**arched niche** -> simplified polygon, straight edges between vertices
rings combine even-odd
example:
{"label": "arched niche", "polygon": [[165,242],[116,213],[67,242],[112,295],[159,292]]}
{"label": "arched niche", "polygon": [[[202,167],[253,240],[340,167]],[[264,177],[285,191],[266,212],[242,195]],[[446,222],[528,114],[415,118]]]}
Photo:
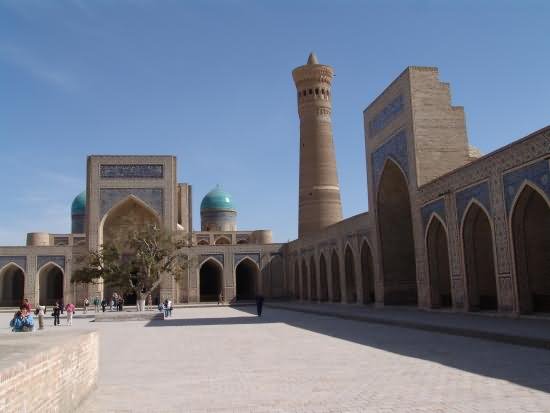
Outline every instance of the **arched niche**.
{"label": "arched niche", "polygon": [[50,262],[41,267],[38,272],[39,286],[39,304],[44,305],[54,305],[57,301],[62,302],[64,295],[64,273],[63,269],[53,262]]}
{"label": "arched niche", "polygon": [[452,307],[451,280],[448,249],[448,242],[446,230],[442,221],[435,213],[430,220],[427,228],[426,237],[426,246],[427,250],[431,300],[431,304],[433,308]]}
{"label": "arched niche", "polygon": [[260,271],[256,262],[249,258],[246,257],[237,264],[235,272],[236,280],[236,297],[237,301],[242,300],[253,300],[257,294],[258,288],[259,273]]}
{"label": "arched niche", "polygon": [[9,263],[0,269],[0,307],[16,307],[22,304],[24,297],[25,273],[21,267],[14,263]]}
{"label": "arched niche", "polygon": [[550,203],[545,195],[530,185],[525,185],[516,199],[511,216],[511,224],[514,249],[514,258],[519,296],[519,308],[521,313],[541,312],[550,313]]}
{"label": "arched niche", "polygon": [[320,296],[319,298],[321,302],[325,302],[329,300],[328,287],[327,266],[325,257],[323,253],[321,253],[319,261],[320,284]]}
{"label": "arched niche", "polygon": [[385,165],[380,179],[377,198],[377,209],[379,232],[381,244],[382,265],[384,288],[384,303],[392,305],[416,305],[417,299],[416,266],[410,200],[407,182],[404,174],[400,168],[393,160],[389,159]]}
{"label": "arched niche", "polygon": [[346,303],[357,303],[357,294],[355,276],[355,270],[354,255],[351,248],[348,244],[345,249],[345,253],[344,257],[345,259],[345,269],[346,291]]}
{"label": "arched niche", "polygon": [[316,301],[318,300],[317,293],[317,281],[315,267],[315,263],[313,255],[310,259],[310,300],[312,301]]}
{"label": "arched niche", "polygon": [[332,297],[332,302],[341,302],[341,295],[340,274],[340,270],[339,257],[334,249],[331,256],[331,275]]}
{"label": "arched niche", "polygon": [[369,245],[365,239],[361,246],[361,271],[363,290],[363,303],[370,303],[375,301],[374,274],[373,262],[372,253]]}
{"label": "arched niche", "polygon": [[209,258],[202,263],[199,269],[199,288],[200,302],[217,302],[219,294],[223,292],[223,267],[221,263],[213,258]]}

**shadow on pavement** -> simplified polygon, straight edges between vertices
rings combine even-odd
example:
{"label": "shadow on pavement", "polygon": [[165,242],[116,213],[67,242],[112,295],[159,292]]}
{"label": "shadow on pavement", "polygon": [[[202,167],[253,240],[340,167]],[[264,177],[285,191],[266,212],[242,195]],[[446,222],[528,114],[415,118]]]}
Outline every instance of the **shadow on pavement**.
{"label": "shadow on pavement", "polygon": [[176,319],[152,320],[145,325],[145,327],[163,327],[186,326],[224,325],[243,324],[254,324],[277,323],[277,320],[268,320],[263,317],[254,317],[246,316],[244,317],[230,317],[208,318],[180,319],[180,318]]}
{"label": "shadow on pavement", "polygon": [[[288,310],[266,307],[261,318],[261,323],[283,323],[298,328],[405,356],[425,360],[475,374],[508,381],[523,386],[550,393],[550,351],[478,339],[417,330],[401,327],[374,324],[362,321],[345,320],[328,316],[300,313]],[[254,308],[238,308],[237,310],[256,315]],[[230,324],[232,319],[226,319]],[[200,320],[196,320],[200,325]]]}

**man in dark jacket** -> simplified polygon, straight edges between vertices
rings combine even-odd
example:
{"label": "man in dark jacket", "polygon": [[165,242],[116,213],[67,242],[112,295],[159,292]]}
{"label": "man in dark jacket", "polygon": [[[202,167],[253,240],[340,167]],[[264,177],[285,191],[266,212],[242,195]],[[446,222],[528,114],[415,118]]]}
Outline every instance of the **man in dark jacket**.
{"label": "man in dark jacket", "polygon": [[262,312],[264,298],[260,295],[257,295],[256,297],[257,315],[260,316],[261,316]]}

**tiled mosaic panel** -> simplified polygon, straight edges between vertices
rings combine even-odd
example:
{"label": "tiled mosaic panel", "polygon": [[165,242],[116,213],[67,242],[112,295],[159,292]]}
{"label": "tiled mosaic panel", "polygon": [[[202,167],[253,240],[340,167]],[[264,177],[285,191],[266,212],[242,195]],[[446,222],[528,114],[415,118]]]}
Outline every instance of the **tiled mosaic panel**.
{"label": "tiled mosaic panel", "polygon": [[100,190],[100,214],[102,218],[114,205],[128,196],[132,195],[144,202],[159,214],[159,216],[163,216],[163,190],[159,188],[145,188],[141,189],[137,188],[104,188]]}
{"label": "tiled mosaic panel", "polygon": [[259,266],[260,264],[260,254],[258,253],[239,253],[234,255],[234,261],[236,266],[239,261],[240,261],[246,257],[248,257],[258,264]]}
{"label": "tiled mosaic panel", "polygon": [[163,178],[163,164],[103,164],[100,167],[100,174],[101,178]]}
{"label": "tiled mosaic panel", "polygon": [[482,205],[491,213],[491,207],[489,187],[489,183],[485,181],[461,191],[456,193],[457,216],[458,222],[461,222],[463,215],[468,204],[470,200],[475,199]]}
{"label": "tiled mosaic panel", "polygon": [[6,265],[10,263],[14,263],[16,264],[25,270],[26,270],[26,263],[27,261],[26,256],[0,256],[0,268],[2,268]]}
{"label": "tiled mosaic panel", "polygon": [[39,269],[44,265],[49,262],[53,262],[59,266],[64,270],[65,270],[65,256],[54,256],[48,255],[46,256],[38,256],[37,259],[37,268]]}
{"label": "tiled mosaic panel", "polygon": [[408,159],[407,137],[405,131],[400,131],[377,149],[372,155],[374,178],[375,182],[377,182],[384,166],[386,160],[389,156],[398,163],[404,171],[407,177],[409,176]]}
{"label": "tiled mosaic panel", "polygon": [[392,101],[381,110],[369,123],[369,128],[371,133],[374,134],[378,131],[384,128],[389,124],[403,111],[404,105],[404,99],[402,95],[400,95]]}
{"label": "tiled mosaic panel", "polygon": [[443,197],[437,200],[428,204],[421,208],[421,213],[423,225],[424,231],[433,212],[437,213],[446,224],[446,218],[445,203]]}
{"label": "tiled mosaic panel", "polygon": [[505,199],[507,212],[510,213],[510,209],[519,189],[525,180],[539,188],[550,197],[550,161],[545,159],[539,161],[524,167],[508,173],[503,176],[503,180]]}

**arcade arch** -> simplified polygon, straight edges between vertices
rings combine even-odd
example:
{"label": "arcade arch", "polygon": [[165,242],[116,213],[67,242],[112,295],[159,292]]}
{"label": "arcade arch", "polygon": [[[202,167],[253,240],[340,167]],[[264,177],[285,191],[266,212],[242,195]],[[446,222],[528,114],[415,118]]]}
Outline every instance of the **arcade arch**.
{"label": "arcade arch", "polygon": [[251,300],[255,298],[258,287],[259,271],[258,265],[254,261],[247,257],[238,263],[236,270],[236,300]]}
{"label": "arcade arch", "polygon": [[341,296],[340,275],[340,271],[339,258],[335,250],[333,250],[331,258],[331,274],[332,296],[332,302],[341,302]]}
{"label": "arcade arch", "polygon": [[313,256],[310,259],[310,298],[313,302],[318,300],[317,293],[317,282],[315,266],[315,262]]}
{"label": "arcade arch", "polygon": [[39,287],[39,303],[42,305],[54,305],[58,301],[63,301],[64,293],[64,272],[59,266],[51,262],[46,264],[38,271]]}
{"label": "arcade arch", "polygon": [[427,229],[426,240],[431,299],[431,304],[433,308],[452,307],[451,283],[448,248],[447,234],[443,223],[438,216],[434,214],[431,219]]}
{"label": "arcade arch", "polygon": [[357,301],[356,283],[355,278],[355,269],[354,256],[350,246],[348,244],[345,249],[345,268],[346,290],[346,303],[356,303]]}
{"label": "arcade arch", "polygon": [[325,302],[328,301],[328,287],[327,272],[326,261],[323,253],[320,256],[319,270],[320,272],[320,296],[319,298],[321,302]]}
{"label": "arcade arch", "polygon": [[370,247],[366,240],[364,240],[361,246],[361,268],[363,291],[363,303],[370,303],[375,301],[374,276],[374,272],[372,255]]}
{"label": "arcade arch", "polygon": [[511,216],[512,237],[514,246],[514,254],[519,300],[519,309],[521,313],[538,312],[550,312],[550,203],[545,196],[529,185],[526,185],[517,198]]}
{"label": "arcade arch", "polygon": [[24,296],[25,273],[16,263],[9,263],[0,270],[0,307],[4,306],[7,307],[15,307],[22,304]]}
{"label": "arcade arch", "polygon": [[217,260],[210,258],[205,261],[201,264],[199,272],[200,302],[210,302],[217,301],[220,293],[222,293],[223,283],[223,266]]}

